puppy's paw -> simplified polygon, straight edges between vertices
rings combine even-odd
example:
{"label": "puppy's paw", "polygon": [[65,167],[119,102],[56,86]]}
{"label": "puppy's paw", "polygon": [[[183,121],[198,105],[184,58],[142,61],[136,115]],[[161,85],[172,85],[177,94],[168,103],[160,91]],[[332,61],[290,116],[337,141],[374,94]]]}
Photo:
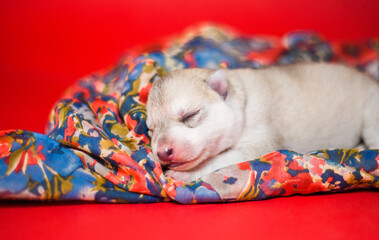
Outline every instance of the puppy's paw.
{"label": "puppy's paw", "polygon": [[165,176],[171,178],[175,180],[178,180],[184,182],[184,183],[188,184],[194,180],[195,180],[193,174],[192,174],[189,172],[183,172],[171,170],[167,170],[166,172],[165,170]]}

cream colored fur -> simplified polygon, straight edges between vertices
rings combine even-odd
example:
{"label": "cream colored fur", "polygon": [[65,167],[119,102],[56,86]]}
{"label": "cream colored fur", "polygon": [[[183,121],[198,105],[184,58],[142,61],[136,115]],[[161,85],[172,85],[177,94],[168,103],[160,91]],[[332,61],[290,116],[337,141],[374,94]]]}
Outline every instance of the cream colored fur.
{"label": "cream colored fur", "polygon": [[[155,154],[166,145],[173,148],[174,152],[172,163],[168,165],[167,175],[185,182],[189,182],[225,166],[256,158],[278,149],[289,149],[305,153],[312,150],[330,148],[354,148],[362,138],[368,148],[379,148],[379,85],[361,72],[341,65],[322,63],[306,63],[286,66],[280,66],[257,70],[251,69],[223,70],[216,71],[201,69],[176,70],[153,84],[147,104],[147,122],[152,140],[152,149]],[[226,97],[218,92],[224,86],[217,83],[226,78]],[[183,115],[198,111],[189,121],[183,122]],[[215,81],[217,90],[210,88]]]}

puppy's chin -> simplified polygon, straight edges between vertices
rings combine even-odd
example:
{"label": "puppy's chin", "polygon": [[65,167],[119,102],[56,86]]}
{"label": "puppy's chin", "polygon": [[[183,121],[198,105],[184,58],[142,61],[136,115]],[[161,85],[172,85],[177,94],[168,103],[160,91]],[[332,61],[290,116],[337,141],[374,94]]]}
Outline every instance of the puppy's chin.
{"label": "puppy's chin", "polygon": [[168,165],[168,168],[172,170],[179,171],[185,171],[190,170],[200,164],[204,159],[197,159],[195,160],[183,162],[174,162]]}
{"label": "puppy's chin", "polygon": [[203,149],[196,157],[189,159],[174,159],[171,163],[167,164],[163,163],[160,159],[160,163],[163,165],[166,165],[169,169],[177,171],[187,171],[192,169],[196,167],[206,160],[206,149]]}

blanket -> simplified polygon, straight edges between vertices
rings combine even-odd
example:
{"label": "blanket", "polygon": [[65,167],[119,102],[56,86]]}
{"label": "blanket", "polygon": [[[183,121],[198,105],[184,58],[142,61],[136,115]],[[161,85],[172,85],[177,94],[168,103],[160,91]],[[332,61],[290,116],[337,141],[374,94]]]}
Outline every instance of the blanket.
{"label": "blanket", "polygon": [[305,61],[337,61],[357,68],[379,81],[379,39],[369,39],[363,42],[329,41],[315,32],[303,31],[291,32],[280,38],[272,36],[250,36],[239,33],[230,28],[211,25],[192,26],[182,33],[154,45],[132,49],[113,67],[84,77],[66,91],[51,111],[45,134],[19,130],[0,131],[0,199],[43,200],[79,200],[109,202],[151,202],[174,201],[182,203],[219,202],[258,200],[281,196],[322,192],[338,192],[354,189],[379,187],[379,150],[337,149],[321,150],[309,153],[301,153],[288,150],[279,150],[255,159],[220,169],[189,184],[166,177],[161,165],[153,159],[147,132],[145,106],[151,86],[155,79],[174,69],[199,67],[212,69],[223,68],[259,68],[277,64],[288,64]]}

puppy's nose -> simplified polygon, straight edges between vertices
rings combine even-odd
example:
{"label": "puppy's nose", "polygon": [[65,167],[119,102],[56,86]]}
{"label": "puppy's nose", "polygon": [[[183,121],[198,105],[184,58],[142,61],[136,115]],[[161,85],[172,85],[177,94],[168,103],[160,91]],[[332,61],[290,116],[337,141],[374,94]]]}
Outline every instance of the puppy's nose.
{"label": "puppy's nose", "polygon": [[167,164],[171,163],[173,159],[174,152],[172,147],[164,146],[159,149],[157,154],[159,158],[162,162],[162,163]]}

